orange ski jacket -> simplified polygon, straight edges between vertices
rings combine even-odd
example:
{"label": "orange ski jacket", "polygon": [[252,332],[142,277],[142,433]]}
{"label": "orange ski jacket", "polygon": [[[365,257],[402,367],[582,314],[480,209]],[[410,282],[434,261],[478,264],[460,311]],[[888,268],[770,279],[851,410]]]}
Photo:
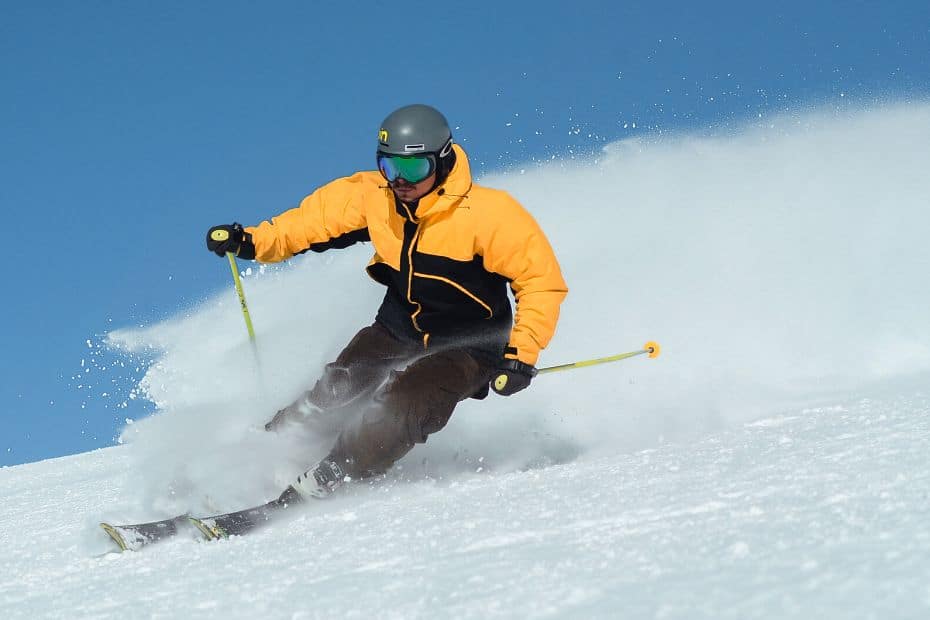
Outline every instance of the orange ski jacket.
{"label": "orange ski jacket", "polygon": [[[377,319],[398,338],[419,340],[427,349],[451,342],[472,341],[479,350],[535,365],[540,351],[552,338],[567,288],[550,244],[532,216],[508,193],[473,184],[466,153],[455,144],[456,163],[446,180],[412,207],[399,201],[378,171],[361,172],[327,183],[302,200],[299,206],[244,231],[251,235],[259,262],[277,262],[303,252],[343,248],[361,241],[371,241],[376,252],[366,268],[371,277],[388,288]],[[514,320],[506,290],[509,283],[516,301],[516,315]]]}

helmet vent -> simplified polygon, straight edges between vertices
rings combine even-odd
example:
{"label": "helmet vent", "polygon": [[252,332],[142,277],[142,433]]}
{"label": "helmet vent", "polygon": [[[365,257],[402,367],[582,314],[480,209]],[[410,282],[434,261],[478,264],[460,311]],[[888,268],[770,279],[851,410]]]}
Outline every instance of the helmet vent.
{"label": "helmet vent", "polygon": [[421,152],[426,150],[425,144],[417,144],[405,145],[404,148],[405,152]]}

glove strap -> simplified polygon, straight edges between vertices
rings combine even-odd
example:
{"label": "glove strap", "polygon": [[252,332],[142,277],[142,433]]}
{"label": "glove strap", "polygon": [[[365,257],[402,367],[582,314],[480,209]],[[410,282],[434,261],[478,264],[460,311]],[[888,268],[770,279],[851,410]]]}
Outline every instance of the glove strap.
{"label": "glove strap", "polygon": [[515,359],[508,359],[503,359],[498,368],[500,370],[505,370],[525,375],[530,377],[534,377],[538,374],[538,370],[533,366]]}

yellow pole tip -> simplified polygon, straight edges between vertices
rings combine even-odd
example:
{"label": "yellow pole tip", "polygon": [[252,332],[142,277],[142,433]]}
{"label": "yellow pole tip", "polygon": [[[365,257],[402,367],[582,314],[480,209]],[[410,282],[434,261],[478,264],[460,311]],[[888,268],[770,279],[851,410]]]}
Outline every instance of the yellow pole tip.
{"label": "yellow pole tip", "polygon": [[211,233],[211,238],[215,241],[225,241],[229,239],[229,232],[225,230],[221,229],[220,230],[216,230]]}
{"label": "yellow pole tip", "polygon": [[660,346],[657,342],[653,341],[649,341],[643,347],[646,352],[647,350],[649,354],[648,357],[651,358],[655,358],[659,356],[661,350]]}

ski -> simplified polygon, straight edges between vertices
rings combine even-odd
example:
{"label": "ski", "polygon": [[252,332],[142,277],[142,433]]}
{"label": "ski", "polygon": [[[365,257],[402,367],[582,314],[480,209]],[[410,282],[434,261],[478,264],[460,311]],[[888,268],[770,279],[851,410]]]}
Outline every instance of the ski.
{"label": "ski", "polygon": [[118,546],[120,551],[136,551],[144,547],[173,537],[183,532],[197,534],[207,541],[227,538],[232,536],[245,534],[268,522],[279,511],[300,502],[300,497],[293,487],[289,487],[280,497],[263,505],[229,513],[207,517],[198,518],[187,514],[168,519],[146,523],[126,525],[116,525],[104,522],[99,525]]}
{"label": "ski", "polygon": [[267,523],[278,513],[289,506],[298,503],[300,499],[293,487],[289,488],[278,498],[260,506],[221,515],[202,518],[188,517],[189,522],[196,527],[207,540],[216,540],[246,534]]}
{"label": "ski", "polygon": [[134,551],[151,544],[173,537],[183,530],[188,529],[189,524],[188,515],[182,515],[172,518],[146,523],[123,525],[116,525],[104,522],[100,523],[101,527],[117,545],[121,551]]}

